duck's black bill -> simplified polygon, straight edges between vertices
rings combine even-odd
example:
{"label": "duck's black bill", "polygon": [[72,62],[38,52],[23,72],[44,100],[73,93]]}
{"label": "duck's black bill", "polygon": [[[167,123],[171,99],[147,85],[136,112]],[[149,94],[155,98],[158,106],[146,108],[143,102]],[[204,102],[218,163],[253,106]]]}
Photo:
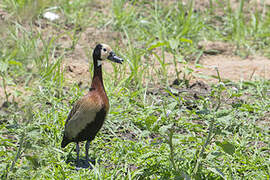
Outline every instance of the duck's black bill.
{"label": "duck's black bill", "polygon": [[114,52],[110,52],[110,56],[109,54],[108,59],[114,62],[122,64],[122,62],[125,61],[121,58],[117,56],[116,56]]}

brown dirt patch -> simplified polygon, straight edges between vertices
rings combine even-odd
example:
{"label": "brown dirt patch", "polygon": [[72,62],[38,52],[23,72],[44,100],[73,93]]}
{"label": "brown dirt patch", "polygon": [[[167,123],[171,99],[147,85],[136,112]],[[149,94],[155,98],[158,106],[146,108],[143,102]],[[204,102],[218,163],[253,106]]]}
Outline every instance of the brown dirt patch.
{"label": "brown dirt patch", "polygon": [[[270,59],[259,55],[256,55],[245,58],[242,58],[233,54],[235,46],[228,43],[220,42],[206,42],[200,42],[199,46],[203,51],[204,54],[202,56],[199,60],[199,64],[195,65],[194,62],[182,63],[178,63],[177,66],[178,71],[180,71],[180,79],[183,79],[185,74],[185,78],[189,80],[192,84],[198,80],[202,80],[208,83],[214,83],[218,82],[217,75],[217,68],[222,80],[228,80],[236,82],[239,81],[250,81],[254,80],[263,79],[270,80]],[[165,63],[167,64],[166,68],[170,82],[177,78],[176,77],[175,67],[173,61],[173,55],[169,53],[165,52]],[[151,70],[151,76],[155,76],[156,69],[162,68],[156,59],[154,55],[150,57],[152,60],[152,67],[155,67],[155,69]],[[155,51],[161,58],[161,50],[157,48]],[[190,68],[193,72],[187,75],[185,71]],[[157,78],[156,82],[160,81]]]}
{"label": "brown dirt patch", "polygon": [[[23,100],[26,96],[27,97],[31,95],[31,93],[30,91],[25,89],[24,86],[20,85],[7,85],[6,90],[8,94],[8,102],[13,103],[19,102]],[[0,78],[1,85],[0,86],[0,110],[4,105],[5,107],[6,100],[7,100],[5,95],[5,91],[2,86],[2,78]]]}
{"label": "brown dirt patch", "polygon": [[[261,1],[259,0],[250,0],[244,2],[244,7],[245,5],[244,12],[246,13],[250,13],[250,9],[252,11],[258,10],[263,12],[267,11],[263,8],[266,6],[270,6],[270,0]],[[213,13],[214,14],[220,16],[224,14],[224,9],[227,8],[228,8],[228,1],[226,0],[221,0],[219,1],[212,1]],[[209,9],[211,6],[210,1],[208,0],[194,0],[194,9],[198,11],[209,11]],[[229,0],[229,3],[231,7],[232,11],[234,11],[238,9],[240,5],[240,1],[238,0]],[[183,2],[184,4],[188,4],[190,1],[188,0],[184,0]]]}
{"label": "brown dirt patch", "polygon": [[[237,56],[223,55],[212,56],[206,55],[208,56],[204,56],[201,60],[201,64],[204,66],[200,68],[194,68],[194,73],[197,74],[211,76],[209,77],[217,76],[217,72],[215,68],[217,68],[220,74],[220,76],[223,80],[227,79],[232,81],[249,80],[256,80],[257,78],[270,79],[270,60],[264,57],[259,56],[255,56],[245,59],[243,59]],[[206,81],[215,82],[218,80],[215,78],[211,78]]]}

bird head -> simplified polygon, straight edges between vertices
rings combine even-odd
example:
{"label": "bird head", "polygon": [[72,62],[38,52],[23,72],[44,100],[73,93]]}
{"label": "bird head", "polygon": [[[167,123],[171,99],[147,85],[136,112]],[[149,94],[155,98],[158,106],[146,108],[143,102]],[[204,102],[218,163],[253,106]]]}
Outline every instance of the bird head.
{"label": "bird head", "polygon": [[97,44],[95,48],[93,54],[94,59],[97,60],[98,64],[98,66],[100,66],[102,61],[107,59],[113,62],[119,63],[122,64],[123,60],[123,59],[115,55],[115,54],[112,50],[112,49],[109,45],[105,44]]}

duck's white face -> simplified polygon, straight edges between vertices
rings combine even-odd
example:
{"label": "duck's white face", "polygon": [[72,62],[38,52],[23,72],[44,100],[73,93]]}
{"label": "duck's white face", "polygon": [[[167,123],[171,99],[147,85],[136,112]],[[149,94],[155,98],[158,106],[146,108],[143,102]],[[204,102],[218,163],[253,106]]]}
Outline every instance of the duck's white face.
{"label": "duck's white face", "polygon": [[112,50],[110,46],[106,44],[102,44],[101,43],[102,47],[100,51],[100,58],[101,60],[105,60],[109,57],[110,53],[111,51],[112,53]]}

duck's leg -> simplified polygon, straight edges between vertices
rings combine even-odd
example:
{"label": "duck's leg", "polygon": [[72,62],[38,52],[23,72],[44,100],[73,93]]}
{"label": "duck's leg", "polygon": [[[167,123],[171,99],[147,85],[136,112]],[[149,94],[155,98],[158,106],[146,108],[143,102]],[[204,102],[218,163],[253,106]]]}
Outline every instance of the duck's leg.
{"label": "duck's leg", "polygon": [[79,167],[79,153],[80,151],[79,142],[76,142],[76,146],[77,160],[77,167]]}
{"label": "duck's leg", "polygon": [[82,161],[81,168],[89,168],[90,165],[89,160],[90,162],[89,157],[88,151],[89,153],[90,140],[87,140],[86,144],[85,145],[85,149],[86,157],[85,161]]}
{"label": "duck's leg", "polygon": [[85,145],[86,159],[87,163],[89,160],[89,156],[88,152],[89,154],[90,140],[87,140],[86,144]]}

